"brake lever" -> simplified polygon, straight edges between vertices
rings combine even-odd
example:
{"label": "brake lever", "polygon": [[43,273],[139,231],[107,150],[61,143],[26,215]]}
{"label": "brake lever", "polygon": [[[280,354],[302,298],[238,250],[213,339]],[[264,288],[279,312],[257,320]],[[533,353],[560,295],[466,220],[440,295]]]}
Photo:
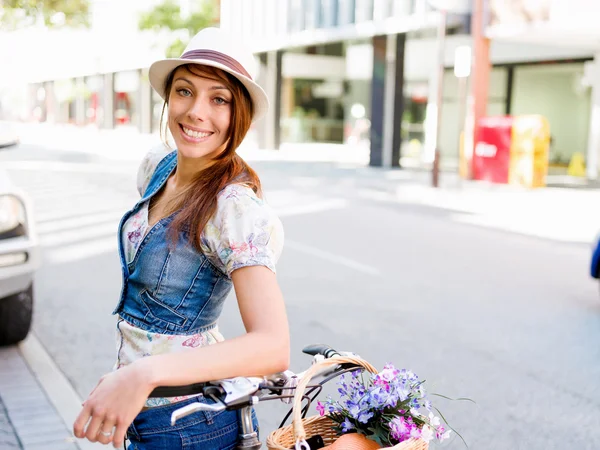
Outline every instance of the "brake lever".
{"label": "brake lever", "polygon": [[177,409],[171,415],[171,426],[175,425],[176,421],[180,419],[196,412],[203,411],[216,412],[220,412],[226,409],[226,405],[220,402],[213,404],[208,404],[196,402]]}
{"label": "brake lever", "polygon": [[[216,403],[214,404],[209,404],[198,402],[187,405],[177,409],[171,414],[171,424],[174,425],[176,421],[186,416],[201,411],[218,412],[231,408],[257,404],[258,400],[254,395],[260,388],[260,384],[264,380],[260,378],[242,377],[227,379],[212,382],[204,388],[203,393],[206,397],[212,398]],[[224,398],[221,398],[214,394],[218,391],[223,393]]]}

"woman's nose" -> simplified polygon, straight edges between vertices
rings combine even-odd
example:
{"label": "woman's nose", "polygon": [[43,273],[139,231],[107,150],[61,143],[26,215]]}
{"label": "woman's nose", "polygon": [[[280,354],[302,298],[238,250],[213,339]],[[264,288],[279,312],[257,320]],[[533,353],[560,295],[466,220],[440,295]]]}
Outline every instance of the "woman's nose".
{"label": "woman's nose", "polygon": [[194,120],[200,120],[204,121],[209,113],[209,106],[206,100],[201,97],[197,97],[193,103],[192,103],[188,112],[189,117]]}

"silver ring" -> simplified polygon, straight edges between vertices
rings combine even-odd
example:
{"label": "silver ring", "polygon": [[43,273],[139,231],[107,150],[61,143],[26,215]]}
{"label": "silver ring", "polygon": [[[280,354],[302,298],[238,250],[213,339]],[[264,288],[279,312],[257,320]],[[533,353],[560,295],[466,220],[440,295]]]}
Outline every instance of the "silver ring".
{"label": "silver ring", "polygon": [[100,429],[99,433],[104,436],[107,437],[108,437],[112,436],[113,432],[112,431],[108,432],[102,431]]}

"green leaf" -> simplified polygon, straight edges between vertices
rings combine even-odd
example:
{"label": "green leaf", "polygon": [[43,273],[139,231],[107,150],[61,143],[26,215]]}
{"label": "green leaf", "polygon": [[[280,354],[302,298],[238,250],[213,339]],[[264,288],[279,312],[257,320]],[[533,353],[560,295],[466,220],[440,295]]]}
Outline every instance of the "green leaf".
{"label": "green leaf", "polygon": [[183,53],[185,49],[186,45],[181,39],[178,38],[170,44],[166,51],[166,56],[169,58],[176,58],[180,57]]}
{"label": "green leaf", "polygon": [[176,30],[184,28],[182,19],[180,6],[171,0],[165,0],[164,2],[156,6],[151,10],[140,15],[138,25],[141,30],[153,30],[158,31],[162,29]]}
{"label": "green leaf", "polygon": [[[191,12],[186,16],[183,15],[179,4],[173,0],[165,0],[152,9],[141,14],[139,18],[138,25],[139,29],[144,30],[152,30],[157,32],[164,30],[176,32],[179,31],[186,31],[189,39],[199,31],[204,28],[218,25],[219,17],[219,7],[216,0],[206,0],[201,4],[200,9]],[[166,56],[171,58],[180,56],[187,45],[187,41],[177,38],[167,47]]]}
{"label": "green leaf", "polygon": [[439,397],[447,399],[453,401],[468,401],[473,403],[475,404],[477,403],[473,400],[469,398],[462,397],[458,398],[453,398],[440,394],[435,393],[431,393],[430,395]]}
{"label": "green leaf", "polygon": [[138,23],[139,28],[143,30],[168,30],[173,31],[184,30],[188,30],[191,35],[206,27],[218,25],[218,6],[215,0],[207,0],[203,2],[200,10],[192,11],[187,17],[183,17],[181,9],[178,3],[173,0],[164,0],[164,2],[156,6],[151,10],[141,14]]}
{"label": "green leaf", "polygon": [[468,448],[468,446],[465,440],[460,433],[457,432],[449,423],[438,408],[437,407],[433,407],[440,416],[442,419],[450,429],[460,437],[466,447]]}
{"label": "green leaf", "polygon": [[13,30],[33,25],[41,21],[49,28],[72,27],[89,27],[90,23],[89,18],[89,0],[47,0],[43,1],[25,0],[0,0],[0,29],[5,30]]}

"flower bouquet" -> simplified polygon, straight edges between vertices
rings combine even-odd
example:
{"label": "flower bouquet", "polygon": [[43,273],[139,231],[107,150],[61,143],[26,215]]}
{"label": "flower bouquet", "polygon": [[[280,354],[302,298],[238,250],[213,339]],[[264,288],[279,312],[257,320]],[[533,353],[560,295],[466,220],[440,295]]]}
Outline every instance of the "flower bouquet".
{"label": "flower bouquet", "polygon": [[[338,381],[339,400],[333,400],[330,395],[324,403],[317,402],[317,410],[321,416],[325,415],[335,423],[334,427],[338,435],[342,435],[338,441],[331,446],[332,450],[339,443],[340,448],[350,449],[350,444],[340,444],[344,435],[353,433],[361,435],[375,442],[381,447],[392,447],[408,440],[420,440],[428,443],[433,440],[443,441],[449,437],[450,433],[439,418],[432,411],[432,405],[425,392],[422,381],[413,373],[404,369],[400,370],[388,363],[380,373],[370,374],[358,370],[351,373],[349,377],[342,375]],[[374,448],[366,444],[355,448]]]}
{"label": "flower bouquet", "polygon": [[[431,440],[444,441],[451,433],[432,412],[433,407],[425,394],[423,383],[411,372],[388,365],[380,372],[366,361],[358,357],[345,355],[328,358],[314,364],[299,380],[294,396],[292,423],[274,430],[267,438],[267,449],[272,450],[287,450],[291,448],[305,450],[311,448],[307,440],[318,437],[322,442],[315,448],[325,448],[331,450],[370,450],[384,447],[390,450],[427,450]],[[330,397],[323,403],[317,402],[318,415],[302,417],[302,401],[308,384],[316,374],[326,367],[342,364],[358,367],[356,371],[351,372],[349,380],[343,376],[338,379],[340,399],[335,401]]]}

